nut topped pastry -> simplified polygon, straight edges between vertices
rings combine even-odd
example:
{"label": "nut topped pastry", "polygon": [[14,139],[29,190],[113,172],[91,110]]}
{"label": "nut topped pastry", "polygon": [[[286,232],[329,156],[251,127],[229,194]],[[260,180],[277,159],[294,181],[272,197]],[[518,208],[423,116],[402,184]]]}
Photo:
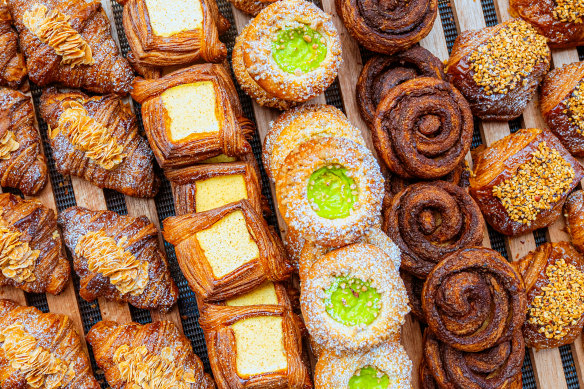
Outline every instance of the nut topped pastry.
{"label": "nut topped pastry", "polygon": [[572,245],[581,252],[584,252],[584,192],[581,190],[576,190],[569,195],[564,206],[564,213],[567,231],[570,236]]}
{"label": "nut topped pastry", "polygon": [[507,235],[517,235],[547,226],[554,222],[560,214],[567,196],[584,176],[584,172],[579,162],[572,157],[553,134],[547,130],[523,129],[500,140],[480,152],[476,157],[474,172],[470,180],[470,193],[479,205],[487,222],[498,231]]}
{"label": "nut topped pastry", "polygon": [[27,76],[27,70],[24,55],[20,49],[17,32],[12,28],[12,18],[4,0],[0,0],[0,46],[2,50],[0,54],[0,85],[7,86],[13,88],[18,88]]}
{"label": "nut topped pastry", "polygon": [[470,104],[473,114],[484,120],[510,120],[519,117],[536,91],[538,85],[550,67],[551,54],[545,37],[538,34],[536,30],[522,19],[515,19],[477,31],[466,31],[457,37],[446,70],[447,75],[456,88],[464,95]]}

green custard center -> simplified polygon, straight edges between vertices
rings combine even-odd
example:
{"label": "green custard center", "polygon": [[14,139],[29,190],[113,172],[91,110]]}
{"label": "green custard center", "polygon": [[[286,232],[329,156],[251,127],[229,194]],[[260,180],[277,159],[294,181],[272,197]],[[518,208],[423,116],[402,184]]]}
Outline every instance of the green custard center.
{"label": "green custard center", "polygon": [[358,278],[344,277],[335,277],[332,282],[331,286],[325,290],[325,307],[328,314],[336,321],[348,326],[368,325],[373,322],[378,315],[380,310],[380,295],[375,288],[370,286],[370,282],[366,282]]}
{"label": "green custard center", "polygon": [[357,371],[349,381],[349,389],[388,389],[390,381],[388,376],[382,373],[373,366],[367,366]]}
{"label": "green custard center", "polygon": [[317,69],[325,58],[327,53],[327,49],[326,44],[322,42],[322,37],[320,33],[305,25],[301,27],[283,29],[279,31],[272,43],[272,48],[273,58],[281,69],[289,73],[295,73],[298,68],[304,73]]}
{"label": "green custard center", "polygon": [[347,175],[347,170],[342,167],[325,166],[313,172],[309,180],[307,190],[307,195],[313,210],[321,217],[328,219],[335,219],[348,217],[352,209],[358,198],[358,194],[357,187],[354,180]]}

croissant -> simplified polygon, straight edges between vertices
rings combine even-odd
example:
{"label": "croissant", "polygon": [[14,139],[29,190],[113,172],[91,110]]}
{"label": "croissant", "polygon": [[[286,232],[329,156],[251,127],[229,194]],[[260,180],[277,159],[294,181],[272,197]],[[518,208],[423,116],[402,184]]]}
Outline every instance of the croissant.
{"label": "croissant", "polygon": [[10,300],[1,299],[0,304],[0,388],[51,388],[74,389],[100,389],[101,387],[92,375],[89,358],[83,350],[79,336],[75,330],[73,323],[67,316],[51,313],[44,313],[33,307],[21,306]]}
{"label": "croissant", "polygon": [[60,92],[55,88],[48,88],[41,96],[41,115],[50,127],[49,137],[57,170],[62,174],[79,176],[99,187],[113,189],[130,196],[145,197],[153,197],[158,191],[159,179],[154,172],[154,158],[144,138],[139,134],[136,118],[128,105],[124,103],[120,97],[113,95],[89,97],[80,91]]}
{"label": "croissant", "polygon": [[4,187],[10,187],[18,189],[25,195],[35,195],[45,187],[48,177],[46,160],[41,148],[41,140],[34,123],[35,117],[32,99],[22,93],[8,88],[0,87],[0,119],[3,124],[0,129],[0,184]]}
{"label": "croissant", "polygon": [[513,19],[494,26],[475,31],[465,31],[456,38],[450,57],[446,66],[446,73],[451,83],[463,94],[470,104],[473,114],[484,120],[495,120],[508,121],[520,116],[535,93],[540,82],[550,68],[551,54],[545,37],[538,34],[536,30],[522,19]]}
{"label": "croissant", "polygon": [[478,204],[487,222],[496,230],[506,235],[514,236],[548,226],[558,218],[568,195],[584,176],[583,167],[568,152],[550,131],[536,129],[522,129],[496,142],[476,155],[474,170],[470,180],[470,193]]}
{"label": "croissant", "polygon": [[540,107],[542,115],[550,130],[555,134],[570,153],[580,157],[584,156],[584,61],[565,65],[552,71],[547,74],[541,87],[540,100]]}
{"label": "croissant", "polygon": [[163,169],[186,166],[223,154],[230,157],[237,157],[251,152],[251,147],[245,137],[251,135],[255,130],[253,123],[244,117],[237,93],[229,74],[221,64],[203,64],[176,71],[156,80],[137,79],[133,86],[132,97],[142,105],[142,116],[146,133],[155,156]]}
{"label": "croissant", "polygon": [[7,6],[4,0],[0,0],[0,46],[2,50],[0,54],[0,85],[7,86],[14,88],[19,88],[27,75],[27,70],[24,56],[20,49],[18,39],[18,35],[12,26],[12,19]]}
{"label": "croissant", "polygon": [[6,0],[20,36],[20,44],[25,54],[30,81],[41,87],[53,83],[60,83],[72,88],[83,88],[96,93],[116,93],[125,95],[129,92],[134,75],[131,67],[127,60],[121,55],[111,34],[109,21],[99,0],[88,0],[84,1],[70,0]]}
{"label": "croissant", "polygon": [[519,16],[531,24],[537,31],[548,39],[548,43],[551,48],[564,48],[580,46],[584,44],[584,6],[581,1],[573,0],[510,0],[509,5],[509,12],[514,16]]}
{"label": "croissant", "polygon": [[113,389],[136,388],[215,389],[215,385],[210,376],[205,374],[202,362],[193,352],[190,341],[182,334],[174,324],[168,321],[163,321],[142,325],[135,323],[126,324],[122,325],[111,321],[101,321],[94,325],[87,335],[87,340],[92,347],[97,364],[105,373],[107,382]]}
{"label": "croissant", "polygon": [[572,245],[581,252],[584,252],[584,193],[582,190],[578,190],[571,193],[567,199],[564,208],[564,214],[566,222],[566,228],[571,240]]}
{"label": "croissant", "polygon": [[140,217],[121,216],[112,211],[93,211],[80,207],[70,207],[59,215],[58,222],[63,229],[64,241],[73,256],[75,270],[80,279],[80,296],[87,301],[92,301],[99,297],[121,302],[127,302],[138,308],[168,311],[176,302],[178,295],[178,289],[171,277],[167,261],[159,247],[157,227],[144,216]]}

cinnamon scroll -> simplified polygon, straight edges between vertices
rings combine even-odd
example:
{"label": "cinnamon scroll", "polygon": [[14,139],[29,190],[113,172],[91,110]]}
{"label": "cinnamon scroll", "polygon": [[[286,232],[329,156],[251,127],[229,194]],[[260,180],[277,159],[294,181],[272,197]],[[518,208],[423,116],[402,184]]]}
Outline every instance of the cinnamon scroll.
{"label": "cinnamon scroll", "polygon": [[27,75],[27,70],[24,55],[20,49],[17,32],[12,28],[12,18],[4,0],[0,0],[0,46],[2,50],[0,54],[0,85],[12,88],[18,88],[23,82]]}

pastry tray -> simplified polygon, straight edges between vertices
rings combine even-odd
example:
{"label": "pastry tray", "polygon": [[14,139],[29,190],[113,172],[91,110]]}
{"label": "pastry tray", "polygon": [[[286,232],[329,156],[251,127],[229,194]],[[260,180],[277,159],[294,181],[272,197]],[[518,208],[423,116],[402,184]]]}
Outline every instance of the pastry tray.
{"label": "pastry tray", "polygon": [[[164,242],[172,274],[179,288],[180,294],[177,307],[166,315],[101,300],[89,303],[78,297],[79,279],[73,274],[73,281],[60,296],[24,293],[10,288],[0,288],[0,297],[10,298],[36,307],[45,312],[51,311],[67,314],[73,319],[80,333],[86,333],[99,320],[135,321],[141,323],[166,319],[181,325],[186,336],[191,340],[194,350],[202,358],[206,370],[210,371],[203,334],[199,324],[195,297],[179,269],[172,246]],[[63,177],[56,171],[52,154],[47,142],[47,126],[39,117],[39,125],[50,170],[50,183],[40,196],[43,202],[59,211],[71,206],[79,205],[97,209],[109,209],[122,214],[139,215],[145,214],[155,222],[175,214],[170,183],[164,179],[159,193],[154,200],[129,198],[111,190],[101,190],[77,178]],[[446,59],[458,33],[468,29],[478,29],[508,19],[508,0],[439,0],[439,15],[431,34],[420,43],[444,61]],[[584,388],[584,348],[580,336],[574,344],[544,351],[528,350],[523,367],[523,387],[527,389],[541,389]],[[334,0],[313,0],[332,16],[341,35],[344,63],[335,82],[323,95],[316,98],[314,102],[331,104],[345,112],[351,122],[362,130],[368,144],[372,147],[371,136],[359,114],[354,96],[357,78],[363,63],[371,54],[360,49],[344,28],[334,9]],[[484,242],[510,260],[517,260],[535,247],[547,241],[567,240],[561,220],[549,228],[512,239],[505,238],[490,228]],[[476,123],[472,147],[476,147],[484,143],[488,144],[522,127],[543,127],[536,103],[532,101],[522,117],[509,123]],[[239,96],[246,116],[257,124],[258,133],[252,142],[253,152],[261,166],[261,140],[268,130],[269,122],[275,119],[278,113],[258,106],[238,88]],[[410,317],[403,328],[403,342],[414,362],[414,388],[418,388],[417,368],[422,354],[422,326]],[[217,0],[220,11],[231,23],[231,27],[221,39],[228,46],[230,58],[236,35],[249,20],[248,16],[233,8],[227,0]],[[129,47],[122,28],[122,7],[113,0],[101,0],[112,24],[114,38],[118,38],[122,53],[127,54]],[[555,66],[584,59],[584,48],[553,52]],[[265,172],[261,170],[262,189],[274,212],[267,222],[276,226],[280,220],[275,209],[271,187]],[[90,352],[93,369],[103,388],[107,387],[102,371],[98,369]],[[37,112],[41,90],[33,85],[31,91]],[[133,102],[135,110],[139,111],[139,105]],[[280,221],[280,229],[285,233],[285,228]],[[164,177],[159,169],[158,176]]]}

